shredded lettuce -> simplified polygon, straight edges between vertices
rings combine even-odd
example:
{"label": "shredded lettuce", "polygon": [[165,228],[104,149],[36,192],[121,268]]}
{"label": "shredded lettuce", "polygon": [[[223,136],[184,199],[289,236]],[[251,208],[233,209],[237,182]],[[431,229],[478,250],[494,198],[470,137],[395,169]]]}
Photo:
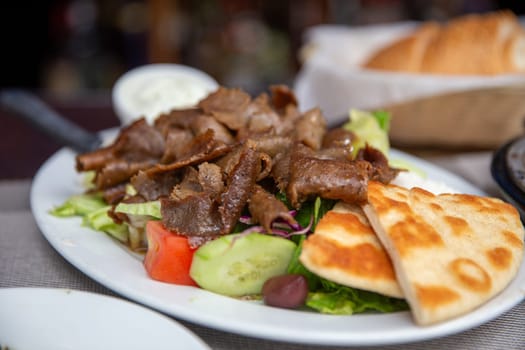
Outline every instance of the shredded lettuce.
{"label": "shredded lettuce", "polygon": [[145,227],[147,222],[151,220],[159,220],[162,218],[161,211],[161,205],[159,200],[155,201],[152,201],[140,203],[119,203],[115,208],[115,212],[126,214],[129,220],[129,221],[124,224],[128,226],[129,236],[129,245],[131,249],[138,249],[147,245],[147,241],[145,233]]}
{"label": "shredded lettuce", "polygon": [[70,217],[77,216],[82,217],[83,225],[98,231],[102,231],[107,233],[121,242],[127,242],[128,238],[128,230],[125,224],[116,224],[108,214],[108,212],[111,208],[104,200],[100,193],[86,193],[84,194],[74,195],[69,198],[61,205],[51,210],[51,214],[58,217]]}
{"label": "shredded lettuce", "polygon": [[50,213],[55,216],[61,217],[82,216],[104,207],[107,206],[101,194],[99,193],[89,193],[87,194],[73,195],[61,205],[51,210]]}
{"label": "shredded lettuce", "polygon": [[330,293],[317,292],[315,293],[309,293],[305,304],[309,307],[320,312],[321,313],[339,315],[350,315],[356,313],[356,303],[350,299],[345,297],[340,294],[336,292]]}
{"label": "shredded lettuce", "polygon": [[408,310],[408,305],[405,300],[389,297],[376,293],[362,290],[341,285],[327,280],[316,275],[307,269],[299,260],[300,255],[304,239],[304,235],[298,244],[288,268],[288,273],[304,275],[307,280],[309,292],[305,305],[322,313],[330,314],[347,315],[369,311],[384,312],[391,312],[404,310]]}
{"label": "shredded lettuce", "polygon": [[370,112],[353,109],[350,112],[350,120],[342,127],[353,132],[356,136],[356,140],[353,141],[353,150],[355,154],[367,144],[379,150],[388,156],[390,146],[389,141],[388,134],[390,126],[390,114],[385,111],[380,111]]}
{"label": "shredded lettuce", "polygon": [[152,201],[140,203],[120,203],[115,207],[115,212],[118,212],[130,215],[134,215],[147,216],[151,217],[155,219],[162,219],[161,212],[161,206],[160,201],[156,201]]}
{"label": "shredded lettuce", "polygon": [[86,171],[82,179],[82,186],[87,190],[93,189],[95,188],[94,181],[96,174],[97,173],[93,170],[89,171]]}
{"label": "shredded lettuce", "polygon": [[133,196],[137,194],[137,192],[136,190],[131,183],[127,183],[125,187],[125,191],[126,195],[131,196]]}
{"label": "shredded lettuce", "polygon": [[313,230],[321,218],[329,211],[333,208],[337,201],[336,200],[324,199],[320,197],[317,197],[314,203],[314,225],[312,229]]}
{"label": "shredded lettuce", "polygon": [[389,297],[373,292],[358,289],[344,286],[338,284],[321,278],[320,286],[320,290],[309,294],[306,301],[307,306],[323,313],[334,314],[345,314],[345,315],[365,312],[368,311],[373,311],[385,313],[406,310],[408,310],[408,305],[405,300]]}
{"label": "shredded lettuce", "polygon": [[313,216],[313,224],[310,230],[314,231],[315,227],[322,216],[327,212],[332,209],[336,202],[335,200],[325,199],[320,197],[316,197],[316,199],[307,201],[302,204],[295,217],[296,221],[303,227],[309,226],[310,221]]}
{"label": "shredded lettuce", "polygon": [[118,224],[114,222],[112,218],[108,214],[108,212],[111,208],[111,206],[105,206],[89,213],[83,216],[83,224],[94,229],[94,230],[106,232],[113,237],[122,242],[127,242],[128,238],[128,230],[125,224]]}
{"label": "shredded lettuce", "polygon": [[388,134],[390,127],[391,116],[389,112],[382,110],[375,110],[377,111],[372,111],[371,113],[378,123],[380,128],[386,133]]}
{"label": "shredded lettuce", "polygon": [[293,274],[299,274],[305,276],[308,285],[309,291],[313,291],[318,290],[321,282],[319,277],[310,271],[299,261],[299,257],[301,253],[302,247],[303,242],[306,237],[305,235],[301,236],[297,243],[297,247],[295,250],[291,260],[288,267],[288,273]]}

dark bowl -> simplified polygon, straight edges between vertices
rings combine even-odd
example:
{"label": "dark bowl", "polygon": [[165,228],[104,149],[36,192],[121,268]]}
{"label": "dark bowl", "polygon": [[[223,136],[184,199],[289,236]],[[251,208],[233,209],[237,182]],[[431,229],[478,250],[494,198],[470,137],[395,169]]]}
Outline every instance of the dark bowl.
{"label": "dark bowl", "polygon": [[525,136],[521,136],[508,142],[501,147],[494,153],[491,164],[491,174],[502,194],[503,198],[513,205],[519,210],[522,219],[525,223]]}

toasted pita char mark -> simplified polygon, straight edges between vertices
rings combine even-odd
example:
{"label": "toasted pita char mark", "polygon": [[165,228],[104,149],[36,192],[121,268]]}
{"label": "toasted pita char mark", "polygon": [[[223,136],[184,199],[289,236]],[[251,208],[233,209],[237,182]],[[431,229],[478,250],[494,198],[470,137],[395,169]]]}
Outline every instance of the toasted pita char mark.
{"label": "toasted pita char mark", "polygon": [[382,279],[395,280],[395,275],[393,269],[384,267],[391,264],[386,252],[381,248],[369,243],[364,243],[358,244],[352,247],[346,247],[334,241],[314,235],[308,241],[308,245],[317,246],[320,253],[312,257],[314,263],[330,268],[342,269],[348,273],[372,279]]}
{"label": "toasted pita char mark", "polygon": [[374,232],[369,225],[367,221],[364,223],[355,215],[347,213],[343,213],[334,211],[328,211],[323,218],[317,225],[317,230],[323,231],[344,230],[348,232],[352,232],[357,235],[361,234],[375,236]]}
{"label": "toasted pita char mark", "polygon": [[486,251],[487,258],[494,268],[499,269],[504,269],[509,268],[512,261],[512,252],[508,249],[504,247],[497,247]]}
{"label": "toasted pita char mark", "polygon": [[[414,212],[411,209],[407,203],[407,197],[402,187],[392,186],[393,196],[389,197],[383,196],[379,193],[375,191],[370,191],[370,186],[374,187],[376,182],[369,183],[369,201],[374,202],[376,212],[382,216],[391,216],[396,222],[391,228],[392,239],[396,241],[396,246],[399,247],[401,255],[408,254],[410,250],[416,247],[420,247],[443,246],[441,238],[434,228],[424,221]],[[424,196],[432,196],[431,193],[421,189],[416,189],[418,194]],[[403,217],[396,220],[393,218],[399,213],[403,213]]]}
{"label": "toasted pita char mark", "polygon": [[462,218],[455,217],[453,216],[445,215],[443,218],[445,222],[449,225],[452,232],[456,235],[470,235],[472,234],[472,230],[467,221]]}
{"label": "toasted pita char mark", "polygon": [[430,207],[431,206],[433,210],[438,211],[443,211],[443,209],[439,204],[435,203],[430,203]]}
{"label": "toasted pita char mark", "polygon": [[402,256],[409,254],[414,249],[422,248],[443,247],[444,243],[441,237],[433,227],[416,217],[409,217],[403,221],[399,221],[391,227],[391,239],[395,241],[395,245],[398,247],[399,251]]}
{"label": "toasted pita char mark", "polygon": [[398,207],[402,210],[408,210],[408,205],[403,201],[407,198],[402,195],[399,195],[399,200],[393,199],[395,198],[383,197],[374,193],[375,192],[370,193],[369,191],[368,195],[369,201],[372,200],[376,203],[376,210],[380,212],[386,212],[394,208],[398,208]]}
{"label": "toasted pita char mark", "polygon": [[523,248],[523,242],[516,234],[512,232],[507,230],[503,230],[502,233],[502,234],[505,238],[506,242],[513,246],[513,247],[521,249]]}
{"label": "toasted pita char mark", "polygon": [[[515,208],[506,203],[502,201],[493,201],[494,198],[482,197],[466,194],[455,194],[451,200],[452,202],[460,204],[465,206],[469,206],[475,211],[480,213],[489,214],[495,214],[501,218],[508,216],[512,218],[520,217]],[[504,221],[507,219],[503,219]]]}
{"label": "toasted pita char mark", "polygon": [[416,290],[417,296],[421,304],[428,308],[433,309],[438,308],[442,305],[452,303],[456,301],[460,298],[459,294],[453,290],[447,287],[443,286],[424,286],[415,284],[414,289]]}
{"label": "toasted pita char mark", "polygon": [[316,226],[315,232],[304,241],[300,261],[311,271],[324,278],[346,286],[367,290],[393,297],[402,298],[403,295],[397,281],[390,259],[375,234],[360,207],[340,202],[332,210],[326,213]]}
{"label": "toasted pita char mark", "polygon": [[489,290],[492,286],[492,282],[490,277],[486,270],[479,265],[475,262],[470,259],[466,258],[458,258],[449,263],[449,268],[454,276],[462,283],[464,287],[473,291],[480,291],[485,292]]}
{"label": "toasted pita char mark", "polygon": [[483,197],[465,194],[447,194],[435,195],[417,188],[411,189],[370,181],[368,186],[369,202],[363,208],[370,222],[392,261],[397,278],[417,324],[427,325],[453,318],[475,309],[503,290],[516,275],[523,256],[523,241],[525,232],[518,212],[514,207],[496,198]]}

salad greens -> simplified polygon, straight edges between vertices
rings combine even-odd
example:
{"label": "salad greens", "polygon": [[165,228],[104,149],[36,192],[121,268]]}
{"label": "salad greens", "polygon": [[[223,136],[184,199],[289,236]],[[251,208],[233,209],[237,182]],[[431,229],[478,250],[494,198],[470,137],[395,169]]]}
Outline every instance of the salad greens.
{"label": "salad greens", "polygon": [[[191,269],[192,278],[197,281],[201,287],[226,295],[241,295],[246,292],[257,293],[266,279],[278,273],[300,274],[306,278],[309,291],[305,306],[323,313],[332,314],[351,314],[369,311],[388,312],[408,309],[408,305],[404,300],[387,297],[376,293],[343,286],[320,277],[307,270],[299,261],[303,242],[306,237],[305,233],[292,235],[287,239],[266,234],[250,233],[250,224],[240,220],[233,233],[203,244],[196,252]],[[148,221],[162,219],[160,200],[141,203],[120,203],[114,208],[106,203],[100,193],[88,192],[84,194],[72,196],[63,204],[49,212],[58,217],[80,216],[84,225],[99,231],[104,231],[121,242],[125,242],[133,249],[145,244],[145,226]],[[350,119],[343,127],[357,135],[352,145],[354,154],[367,144],[380,150],[388,157],[389,147],[388,131],[390,126],[390,115],[385,111],[368,112],[357,110],[350,110]],[[294,218],[300,226],[313,232],[320,218],[335,205],[336,201],[318,197],[304,203],[300,209],[294,212]],[[221,282],[232,278],[231,271],[258,277],[246,280],[245,284],[239,287],[239,283],[231,283],[226,286]],[[107,212],[111,211],[128,215],[129,221],[121,224],[116,224]],[[271,265],[277,268],[264,268],[264,276],[260,275],[261,266],[265,264],[267,255],[273,258]],[[275,196],[291,208],[285,194],[278,192]],[[220,248],[229,247],[228,255],[219,254]],[[125,191],[131,195],[135,192],[130,184]],[[236,291],[232,286],[241,288]]]}
{"label": "salad greens", "polygon": [[69,199],[61,205],[51,210],[51,214],[58,217],[83,216],[99,209],[107,206],[101,194],[99,193],[88,193],[84,194],[73,195]]}
{"label": "salad greens", "polygon": [[400,159],[392,159],[389,155],[389,148],[390,150],[388,135],[391,117],[388,112],[379,110],[380,111],[369,112],[357,110],[350,110],[350,121],[343,125],[344,128],[353,132],[357,137],[353,144],[353,148],[354,154],[367,143],[371,146],[380,150],[388,157],[390,166],[411,171],[417,174],[423,178],[427,177],[424,171],[415,166],[408,161]]}
{"label": "salad greens", "polygon": [[405,300],[388,297],[380,294],[344,286],[323,279],[321,280],[322,290],[309,293],[305,305],[322,313],[342,315],[346,315],[371,311],[376,311],[385,313],[408,310],[409,308]]}
{"label": "salad greens", "polygon": [[392,298],[376,293],[362,290],[341,285],[318,276],[306,269],[299,260],[303,242],[306,237],[303,236],[296,249],[288,268],[288,273],[304,275],[307,280],[309,292],[305,305],[322,313],[342,315],[347,315],[369,311],[390,312],[408,310],[408,304],[402,299]]}
{"label": "salad greens", "polygon": [[128,242],[128,231],[125,225],[115,223],[113,219],[108,215],[109,210],[111,210],[111,206],[108,205],[88,213],[83,217],[83,224],[94,229],[98,231],[106,232],[118,240],[122,242]]}
{"label": "salad greens", "polygon": [[112,208],[103,200],[101,193],[89,193],[81,194],[71,196],[66,202],[50,211],[51,214],[58,217],[65,217],[78,216],[82,217],[82,222],[83,226],[89,227],[97,231],[105,232],[122,242],[128,242],[128,233],[125,225],[115,223],[113,219],[108,215],[108,211]]}
{"label": "salad greens", "polygon": [[120,203],[116,206],[115,211],[116,212],[122,213],[130,215],[135,215],[148,216],[152,219],[162,219],[161,213],[161,209],[160,200],[155,201],[151,201],[142,203]]}
{"label": "salad greens", "polygon": [[369,112],[352,109],[350,112],[350,121],[343,125],[344,129],[351,131],[356,135],[356,140],[353,141],[353,149],[355,155],[358,150],[362,148],[367,144],[379,150],[388,157],[389,149],[390,148],[388,134],[390,126],[390,113],[383,111]]}

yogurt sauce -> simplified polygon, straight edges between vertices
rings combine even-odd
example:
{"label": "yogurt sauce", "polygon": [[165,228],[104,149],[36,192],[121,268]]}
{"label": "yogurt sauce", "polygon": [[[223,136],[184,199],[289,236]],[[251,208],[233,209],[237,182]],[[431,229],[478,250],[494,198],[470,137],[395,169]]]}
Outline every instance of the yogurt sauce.
{"label": "yogurt sauce", "polygon": [[458,193],[459,191],[450,187],[442,182],[437,181],[427,178],[425,178],[414,172],[408,171],[403,171],[398,174],[396,178],[391,183],[406,188],[418,187],[426,190],[434,194],[449,193]]}
{"label": "yogurt sauce", "polygon": [[160,64],[140,67],[127,73],[121,77],[115,86],[113,97],[115,109],[123,124],[128,124],[139,117],[145,117],[150,123],[162,113],[166,113],[173,109],[181,109],[195,106],[200,100],[218,88],[218,83],[205,73],[186,66],[171,64]]}

